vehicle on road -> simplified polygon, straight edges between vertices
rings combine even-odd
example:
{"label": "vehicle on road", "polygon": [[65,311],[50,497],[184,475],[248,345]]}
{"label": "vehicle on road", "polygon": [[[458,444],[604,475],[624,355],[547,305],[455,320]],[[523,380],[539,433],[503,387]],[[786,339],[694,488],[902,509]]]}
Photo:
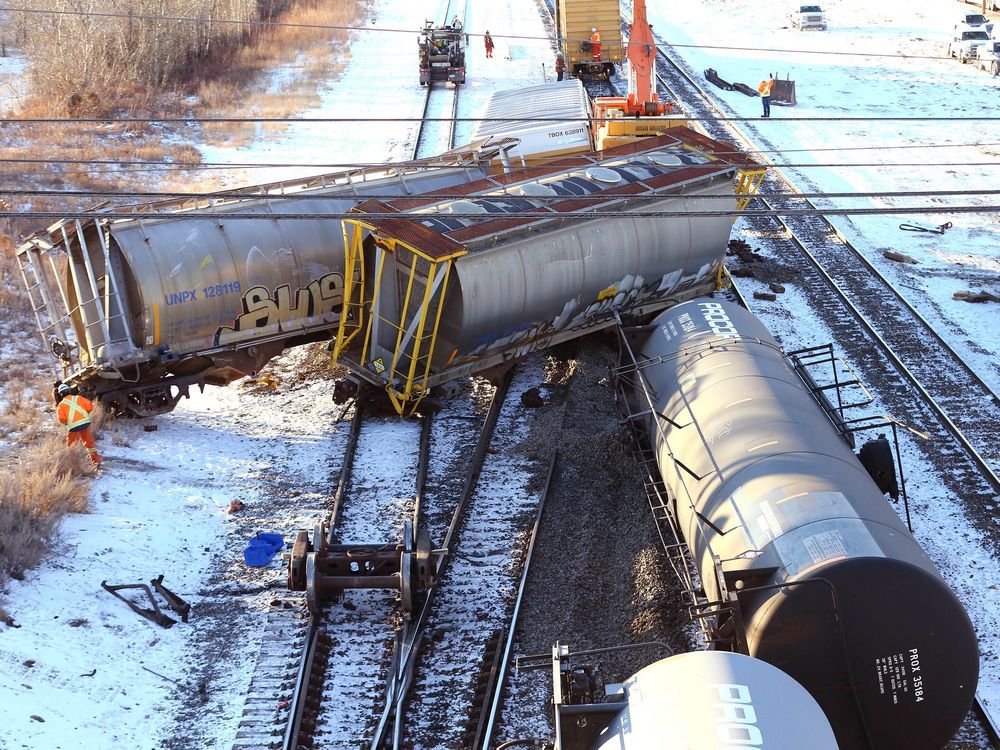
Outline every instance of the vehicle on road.
{"label": "vehicle on road", "polygon": [[955,58],[964,63],[970,60],[976,59],[978,48],[990,42],[990,37],[986,30],[957,24],[948,47],[948,55]]}
{"label": "vehicle on road", "polygon": [[975,62],[980,69],[987,71],[993,75],[1000,73],[1000,41],[994,40],[977,48],[977,54]]}
{"label": "vehicle on road", "polygon": [[827,22],[825,13],[819,5],[800,5],[797,10],[791,14],[791,20],[793,27],[803,30],[810,29],[827,30]]}
{"label": "vehicle on road", "polygon": [[963,16],[959,24],[975,28],[984,28],[989,33],[994,29],[994,23],[984,15],[977,13],[970,13]]}

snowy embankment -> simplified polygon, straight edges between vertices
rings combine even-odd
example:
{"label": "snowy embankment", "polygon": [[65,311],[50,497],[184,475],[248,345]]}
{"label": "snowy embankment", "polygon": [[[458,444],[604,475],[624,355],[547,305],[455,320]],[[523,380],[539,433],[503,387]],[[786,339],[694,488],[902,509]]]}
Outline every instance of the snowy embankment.
{"label": "snowy embankment", "polygon": [[[949,33],[963,9],[961,4],[926,0],[895,10],[851,0],[824,4],[830,26],[828,32],[801,32],[790,28],[785,3],[742,0],[681,5],[650,0],[650,17],[660,38],[676,45],[673,53],[699,74],[711,66],[725,79],[755,85],[771,71],[795,80],[798,103],[794,108],[772,107],[772,119],[762,120],[760,100],[717,89],[702,78],[700,84],[731,117],[751,119],[737,124],[773,164],[825,166],[780,167],[802,192],[867,192],[993,189],[1000,160],[1000,129],[990,121],[833,121],[795,122],[787,118],[995,116],[998,80],[970,67],[945,58]],[[951,299],[954,292],[969,289],[1000,293],[1000,219],[997,212],[950,214],[944,205],[998,205],[993,196],[950,196],[937,198],[871,198],[818,200],[820,206],[842,207],[943,206],[941,214],[831,217],[833,223],[939,331],[993,389],[1000,390],[1000,335],[996,305],[972,305]],[[980,697],[996,712],[1000,710],[1000,595],[996,583],[1000,570],[992,545],[971,523],[960,499],[947,489],[950,482],[929,467],[915,439],[904,432],[901,443],[916,537],[968,609],[981,643]],[[788,350],[837,340],[812,308],[809,290],[790,283],[779,304],[752,301],[751,306]],[[955,225],[943,235],[903,232],[897,225],[911,220]],[[915,257],[919,264],[900,266],[881,257],[886,248]],[[746,233],[746,223],[737,221],[733,234],[766,249],[766,240]],[[877,394],[868,414],[890,413],[883,400],[890,394]],[[865,52],[912,57],[867,57]],[[737,50],[684,45],[755,48]],[[851,55],[820,55],[815,52],[847,52]],[[858,372],[863,362],[848,362]]]}
{"label": "snowy embankment", "polygon": [[[774,164],[807,165],[782,169],[803,192],[860,192],[993,190],[1000,165],[1000,128],[993,121],[786,121],[790,118],[996,117],[1000,80],[945,57],[951,29],[965,10],[961,4],[923,0],[898,8],[852,0],[825,3],[829,30],[801,32],[790,27],[787,2],[713,1],[679,5],[661,0],[650,0],[650,19],[660,37],[671,44],[745,48],[728,49],[676,46],[673,52],[699,74],[711,66],[726,80],[744,82],[754,87],[772,71],[796,81],[797,106],[772,108],[772,119],[761,120],[761,100],[715,88],[702,78],[701,84],[732,117],[754,118],[739,125]],[[952,299],[957,290],[1000,292],[1000,212],[948,213],[946,205],[1000,205],[995,196],[969,196],[832,199],[818,202],[821,207],[897,207],[942,204],[941,214],[832,217],[833,224],[883,272],[995,390],[1000,390],[1000,339],[995,322],[997,307],[974,305]],[[903,232],[897,225],[911,220],[954,226],[943,235]],[[917,265],[900,265],[882,258],[882,250],[900,251],[920,261]],[[866,53],[897,56],[867,58]]]}

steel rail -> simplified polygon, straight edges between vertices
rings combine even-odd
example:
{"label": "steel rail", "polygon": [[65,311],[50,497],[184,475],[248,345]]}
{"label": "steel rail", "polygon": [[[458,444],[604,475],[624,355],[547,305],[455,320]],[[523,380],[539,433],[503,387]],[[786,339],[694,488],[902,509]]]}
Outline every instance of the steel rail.
{"label": "steel rail", "polygon": [[[838,297],[851,315],[873,339],[890,361],[921,395],[949,433],[967,453],[995,491],[1000,492],[1000,478],[937,402],[846,294],[780,214],[779,210],[766,200],[759,199],[768,208],[806,258]],[[935,341],[962,367],[964,371],[985,393],[995,404],[1000,403],[1000,399],[951,346],[931,328],[929,324],[892,286],[833,225],[827,218],[817,214],[828,228],[840,238],[844,245],[865,263],[867,267],[884,286],[888,288],[907,312],[911,312],[916,320],[925,327]],[[697,82],[665,53],[660,50],[659,55],[686,80],[701,96],[706,104],[721,112],[721,108],[712,100]],[[742,129],[730,124],[729,128],[748,145],[753,145],[752,141]],[[798,192],[786,176],[779,172],[780,179],[793,191]],[[658,75],[660,82],[666,86],[666,81]]]}
{"label": "steel rail", "polygon": [[[897,369],[924,398],[926,402],[950,435],[962,446],[995,491],[1000,491],[1000,479],[991,467],[987,464],[965,436],[896,354],[855,306],[783,219],[779,215],[778,220],[785,229],[791,239],[801,250],[845,306],[851,315],[874,341]],[[1000,723],[976,692],[972,707],[983,724],[994,748],[1000,749]],[[941,343],[973,378],[982,385],[996,403],[997,396],[948,344],[934,332],[924,318],[913,310],[915,316]],[[901,300],[905,307],[913,309],[887,281],[824,216],[823,220],[845,245],[859,257],[872,272]],[[689,74],[662,51],[658,49],[658,54],[694,88],[708,105],[721,112],[718,106]],[[746,133],[731,123],[727,125],[748,145],[753,145]],[[793,192],[799,192],[784,174],[779,174],[782,180]],[[661,83],[669,88],[667,82],[657,74]]]}
{"label": "steel rail", "polygon": [[390,727],[393,734],[394,748],[400,748],[402,740],[402,709],[413,681],[414,667],[440,582],[447,571],[450,561],[450,554],[455,545],[458,531],[464,519],[466,510],[473,495],[494,430],[515,368],[511,367],[502,377],[495,391],[472,457],[461,496],[453,512],[442,546],[444,554],[437,556],[433,586],[428,592],[416,619],[404,624],[397,661],[388,681],[385,703],[370,744],[371,750],[378,750],[387,743]]}
{"label": "steel rail", "polygon": [[[309,702],[311,681],[322,619],[319,613],[311,613],[308,625],[306,643],[297,672],[289,712],[289,718],[283,735],[282,746],[283,750],[299,750],[305,714]],[[337,525],[350,477],[363,418],[363,407],[356,397],[354,404],[354,412],[331,509],[329,534],[332,535]]]}
{"label": "steel rail", "polygon": [[996,750],[1000,750],[1000,726],[995,716],[991,714],[987,706],[983,701],[977,691],[974,698],[973,707],[983,724],[992,746]]}
{"label": "steel rail", "polygon": [[492,681],[483,704],[483,713],[479,726],[483,728],[477,735],[473,747],[482,750],[489,750],[497,726],[507,679],[521,607],[536,543],[559,452],[554,448],[551,455],[544,484],[539,494],[538,508],[532,529],[514,605],[509,624],[506,629],[501,658],[495,674],[490,676]]}

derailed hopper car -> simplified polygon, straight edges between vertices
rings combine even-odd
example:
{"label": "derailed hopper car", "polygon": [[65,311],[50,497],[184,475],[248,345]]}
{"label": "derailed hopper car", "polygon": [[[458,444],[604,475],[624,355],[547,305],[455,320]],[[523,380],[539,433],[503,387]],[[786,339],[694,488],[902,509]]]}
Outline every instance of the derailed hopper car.
{"label": "derailed hopper car", "polygon": [[[143,416],[170,411],[193,385],[222,385],[255,372],[286,347],[329,337],[340,321],[344,283],[343,233],[338,219],[282,218],[282,214],[343,214],[367,196],[385,193],[408,194],[454,187],[483,177],[478,154],[454,157],[468,166],[428,169],[422,164],[358,171],[244,189],[235,197],[163,202],[135,209],[135,218],[64,220],[26,239],[18,251],[18,263],[42,339],[59,364],[62,378],[118,411]],[[207,210],[214,214],[254,214],[261,218],[209,218],[196,215]]]}
{"label": "derailed hopper car", "polygon": [[[740,171],[761,168],[726,145],[682,127],[668,134],[595,154],[573,155],[540,167],[509,172],[468,185],[444,199],[431,196],[393,202],[370,201],[358,206],[359,219],[346,221],[346,315],[337,333],[336,356],[357,378],[384,388],[400,413],[411,411],[431,387],[614,324],[615,312],[645,314],[714,289],[720,274],[733,219],[724,213],[736,209],[735,178]],[[713,217],[689,214],[705,211],[722,213]],[[674,212],[678,215],[648,216],[650,212]],[[590,212],[614,212],[614,216],[585,215]]]}
{"label": "derailed hopper car", "polygon": [[979,659],[976,635],[963,607],[853,453],[833,407],[825,407],[817,387],[799,374],[802,363],[788,360],[762,323],[738,305],[699,299],[664,312],[640,336],[640,352],[620,372],[633,420],[643,424],[664,488],[660,512],[690,549],[704,592],[703,618],[714,642],[729,645],[777,666],[813,694],[832,724],[841,750],[938,750],[952,738],[968,712],[975,693]]}

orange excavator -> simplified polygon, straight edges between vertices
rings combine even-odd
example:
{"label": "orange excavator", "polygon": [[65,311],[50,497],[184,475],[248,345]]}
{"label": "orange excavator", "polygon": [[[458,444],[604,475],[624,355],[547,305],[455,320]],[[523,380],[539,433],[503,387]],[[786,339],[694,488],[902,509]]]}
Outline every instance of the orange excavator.
{"label": "orange excavator", "polygon": [[624,97],[600,97],[593,100],[593,130],[594,142],[599,151],[636,139],[660,134],[670,127],[686,124],[680,117],[672,117],[676,108],[672,102],[661,102],[656,91],[654,76],[656,49],[651,26],[647,20],[645,0],[635,0],[627,50],[628,94]]}

